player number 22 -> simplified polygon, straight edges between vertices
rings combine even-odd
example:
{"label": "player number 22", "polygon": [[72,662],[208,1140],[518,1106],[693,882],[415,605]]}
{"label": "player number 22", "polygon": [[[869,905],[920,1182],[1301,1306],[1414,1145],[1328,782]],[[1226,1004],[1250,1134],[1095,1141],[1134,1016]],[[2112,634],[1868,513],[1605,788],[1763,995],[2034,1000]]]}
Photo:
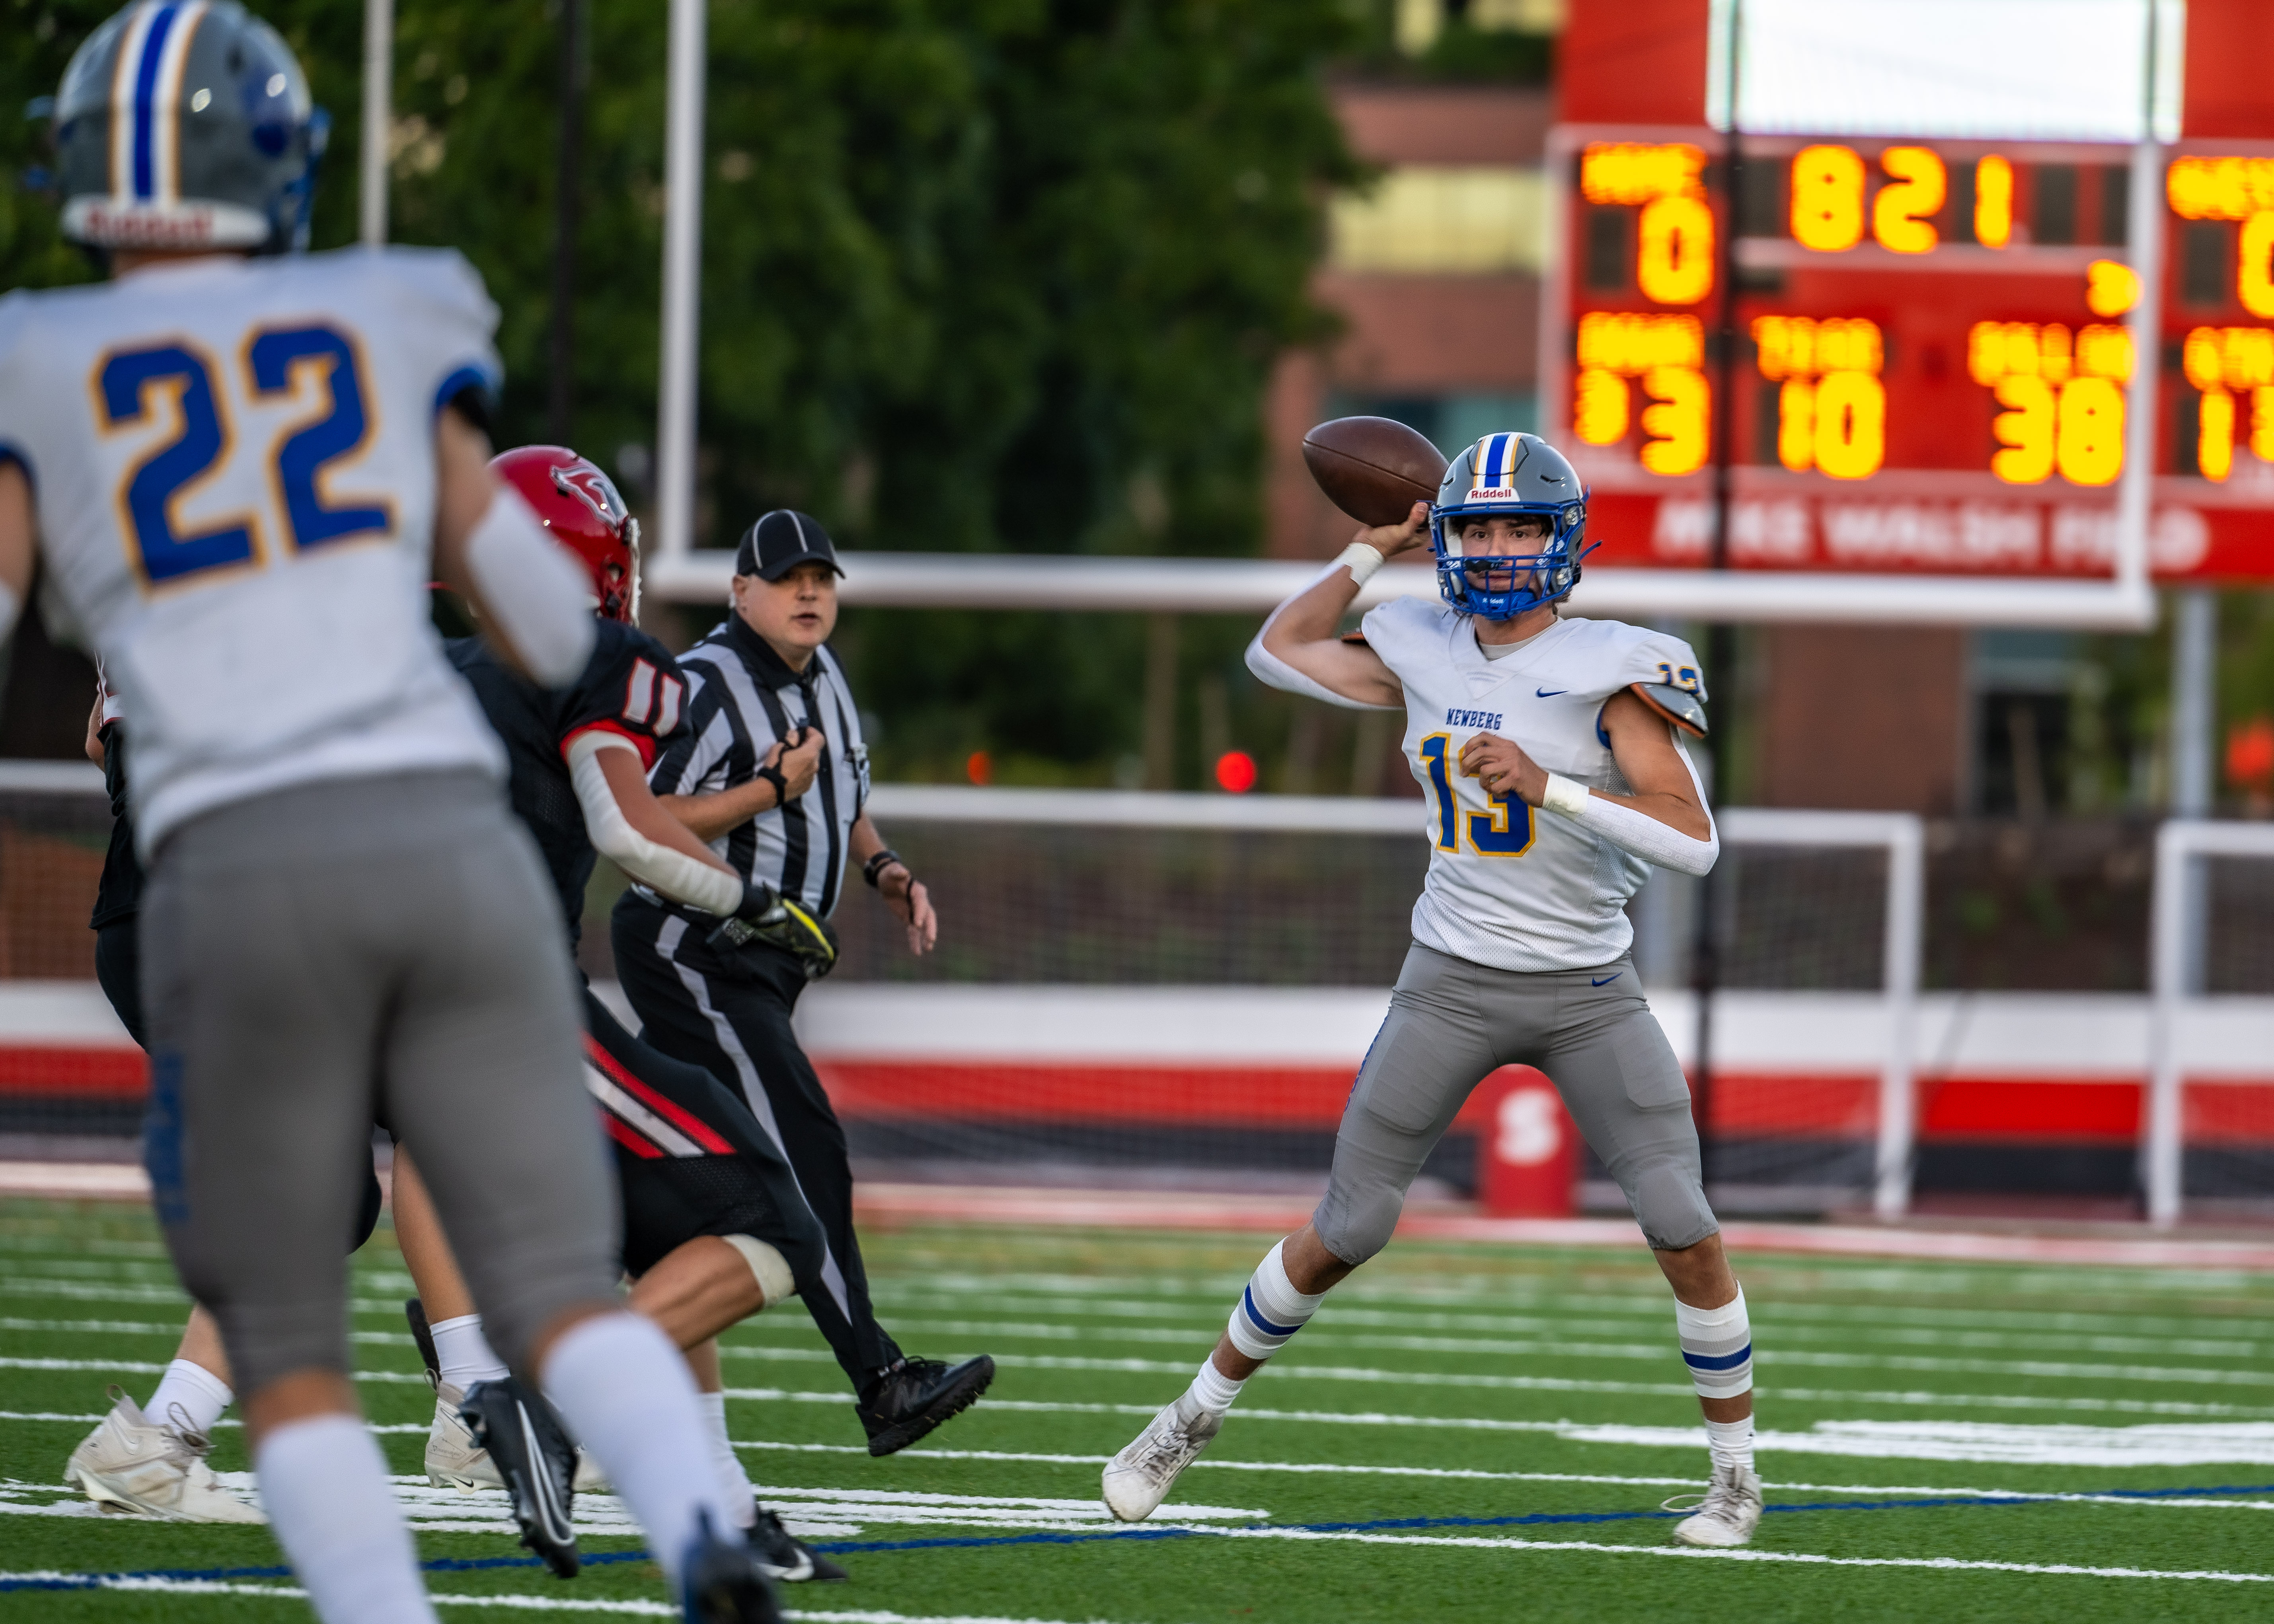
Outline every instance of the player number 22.
{"label": "player number 22", "polygon": [[1492,857],[1520,857],[1529,851],[1536,834],[1532,808],[1511,791],[1492,795],[1490,810],[1462,812],[1450,783],[1452,767],[1449,764],[1449,734],[1434,734],[1422,741],[1419,751],[1435,798],[1437,815],[1436,846],[1442,852],[1457,853],[1464,824],[1471,849],[1480,855]]}
{"label": "player number 22", "polygon": [[[261,552],[257,518],[250,513],[231,515],[197,531],[186,530],[177,510],[179,502],[213,473],[231,450],[233,436],[210,358],[188,342],[178,341],[109,354],[99,364],[94,381],[106,432],[149,423],[155,413],[169,413],[177,426],[173,437],[150,450],[126,474],[117,503],[146,579],[154,586],[256,560]],[[355,537],[391,532],[393,512],[384,501],[334,505],[322,490],[327,467],[363,449],[372,429],[354,342],[335,327],[314,325],[257,329],[243,348],[247,392],[254,401],[289,400],[313,385],[314,408],[280,433],[270,457],[272,477],[290,545],[301,551]]]}

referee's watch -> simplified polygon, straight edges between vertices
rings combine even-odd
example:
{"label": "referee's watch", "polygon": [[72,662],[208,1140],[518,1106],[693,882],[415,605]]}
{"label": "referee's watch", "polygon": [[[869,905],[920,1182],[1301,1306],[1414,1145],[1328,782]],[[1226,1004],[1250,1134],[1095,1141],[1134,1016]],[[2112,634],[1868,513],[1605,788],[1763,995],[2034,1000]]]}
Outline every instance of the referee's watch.
{"label": "referee's watch", "polygon": [[786,807],[790,798],[787,793],[786,778],[778,764],[768,763],[758,766],[752,774],[754,778],[766,781],[773,786],[777,798],[776,809]]}

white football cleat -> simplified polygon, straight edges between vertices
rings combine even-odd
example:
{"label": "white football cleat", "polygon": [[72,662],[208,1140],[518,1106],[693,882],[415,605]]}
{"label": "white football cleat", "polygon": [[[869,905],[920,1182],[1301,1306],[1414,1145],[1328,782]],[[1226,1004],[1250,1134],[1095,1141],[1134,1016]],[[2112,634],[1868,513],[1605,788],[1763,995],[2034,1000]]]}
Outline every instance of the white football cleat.
{"label": "white football cleat", "polygon": [[504,1488],[503,1480],[485,1450],[476,1444],[458,1410],[465,1393],[452,1384],[437,1383],[435,1409],[423,1461],[432,1485],[454,1488],[463,1494],[471,1494],[478,1488]]}
{"label": "white football cleat", "polygon": [[[458,1410],[464,1395],[459,1387],[438,1381],[435,1387],[437,1402],[425,1454],[424,1464],[433,1486],[456,1488],[461,1494],[471,1494],[478,1488],[505,1488],[502,1479],[486,1451],[477,1445]],[[573,1487],[576,1493],[608,1494],[614,1492],[603,1471],[587,1451],[578,1447]]]}
{"label": "white football cleat", "polygon": [[1180,1474],[1219,1432],[1224,1417],[1189,1402],[1189,1394],[1161,1410],[1139,1435],[1108,1462],[1102,1474],[1104,1504],[1118,1519],[1130,1523],[1144,1520],[1161,1504]]}
{"label": "white football cleat", "polygon": [[[1673,1531],[1675,1541],[1695,1546],[1721,1548],[1743,1546],[1751,1541],[1764,1511],[1764,1486],[1756,1470],[1716,1465],[1707,1490],[1690,1515],[1676,1524]],[[1667,1510],[1688,1510],[1690,1507],[1675,1503],[1690,1497],[1676,1496],[1663,1503]]]}
{"label": "white football cleat", "polygon": [[64,1475],[64,1483],[77,1486],[106,1513],[124,1513],[184,1522],[262,1524],[268,1521],[259,1508],[238,1499],[221,1485],[207,1460],[212,1446],[207,1435],[191,1430],[179,1406],[172,1406],[173,1425],[151,1420],[121,1388],[108,1389],[115,1408],[72,1452]]}

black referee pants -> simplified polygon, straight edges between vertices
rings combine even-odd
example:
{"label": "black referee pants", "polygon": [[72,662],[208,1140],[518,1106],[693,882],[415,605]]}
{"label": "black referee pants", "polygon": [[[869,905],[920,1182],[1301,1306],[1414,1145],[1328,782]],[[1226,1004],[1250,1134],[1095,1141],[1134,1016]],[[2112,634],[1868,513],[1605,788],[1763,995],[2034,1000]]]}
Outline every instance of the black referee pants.
{"label": "black referee pants", "polygon": [[876,1319],[853,1225],[852,1178],[844,1132],[822,1084],[795,1039],[790,1017],[806,979],[791,954],[759,944],[721,953],[705,945],[706,930],[628,891],[613,913],[611,934],[620,984],[644,1025],[640,1039],[666,1056],[702,1066],[742,1097],[787,1161],[827,1242],[820,1286],[800,1294],[858,1395],[902,1354]]}

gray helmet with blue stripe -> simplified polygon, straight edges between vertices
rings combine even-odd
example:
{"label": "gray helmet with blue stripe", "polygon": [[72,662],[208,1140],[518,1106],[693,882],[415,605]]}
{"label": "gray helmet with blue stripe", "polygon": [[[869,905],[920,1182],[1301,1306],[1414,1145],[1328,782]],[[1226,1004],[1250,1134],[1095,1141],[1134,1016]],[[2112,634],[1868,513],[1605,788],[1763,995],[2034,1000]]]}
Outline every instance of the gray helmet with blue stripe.
{"label": "gray helmet with blue stripe", "polygon": [[[1442,596],[1455,609],[1495,620],[1508,619],[1568,595],[1578,580],[1585,544],[1587,492],[1572,465],[1546,440],[1527,432],[1507,432],[1486,435],[1453,459],[1442,477],[1430,522]],[[1544,520],[1545,534],[1538,553],[1464,555],[1462,530],[1477,518],[1528,516]]]}
{"label": "gray helmet with blue stripe", "polygon": [[329,121],[312,103],[307,81],[291,50],[274,29],[231,0],[140,0],[111,17],[75,53],[64,73],[55,107],[57,169],[64,199],[63,232],[71,240],[103,249],[231,249],[278,252],[305,248],[315,169],[325,145]]}

